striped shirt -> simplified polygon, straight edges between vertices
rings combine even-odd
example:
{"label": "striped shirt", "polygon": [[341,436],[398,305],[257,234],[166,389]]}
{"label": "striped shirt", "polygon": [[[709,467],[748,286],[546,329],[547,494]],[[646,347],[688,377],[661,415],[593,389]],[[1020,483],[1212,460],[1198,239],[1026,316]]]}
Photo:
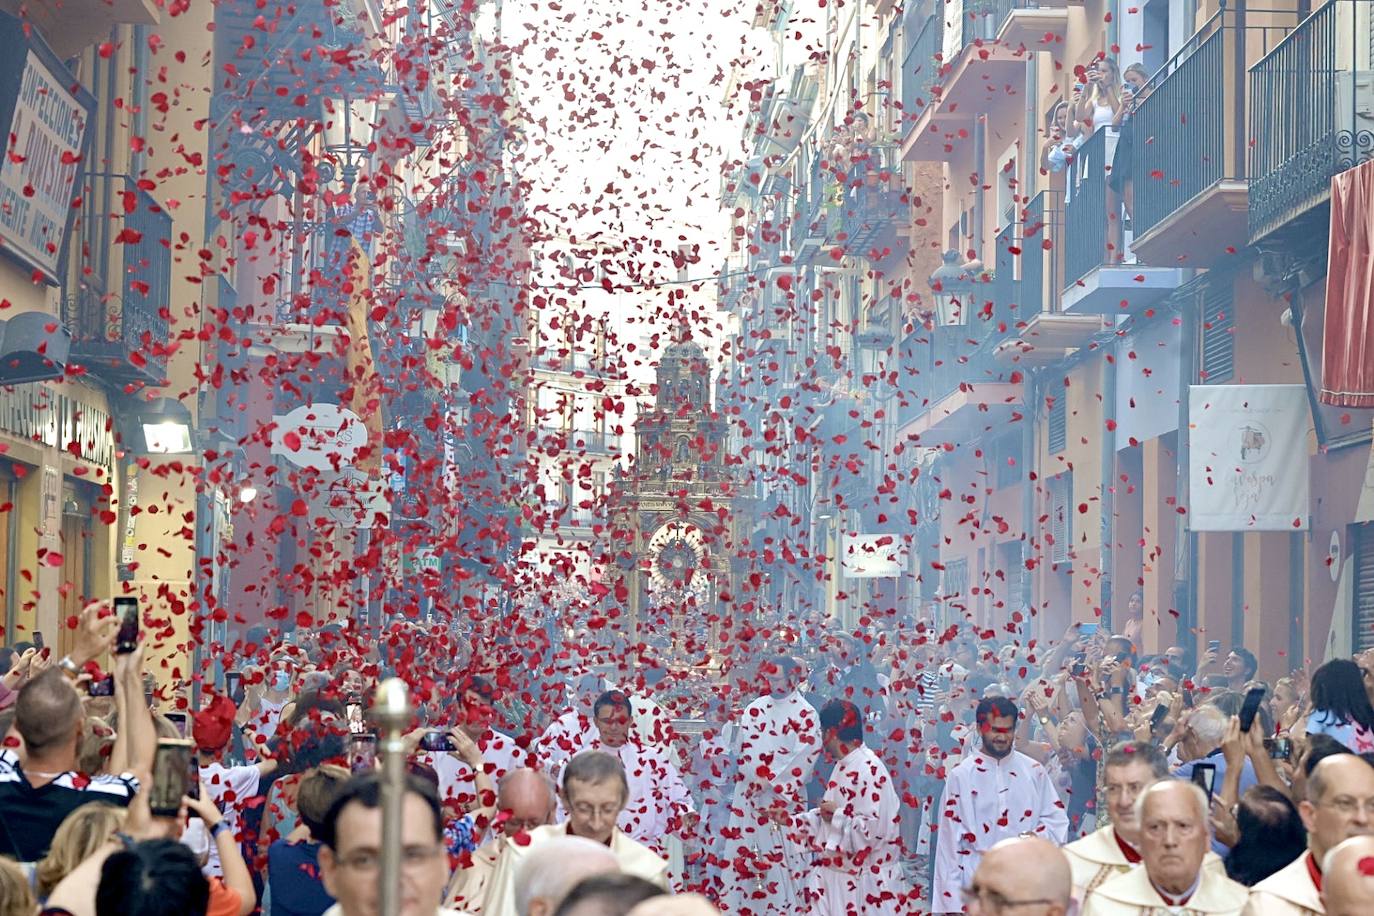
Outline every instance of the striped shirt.
{"label": "striped shirt", "polygon": [[24,774],[17,754],[12,749],[0,749],[0,853],[21,862],[35,862],[44,857],[60,824],[73,810],[89,802],[104,802],[126,808],[140,786],[133,775],[87,777],[74,771],[68,771],[40,787],[32,786]]}

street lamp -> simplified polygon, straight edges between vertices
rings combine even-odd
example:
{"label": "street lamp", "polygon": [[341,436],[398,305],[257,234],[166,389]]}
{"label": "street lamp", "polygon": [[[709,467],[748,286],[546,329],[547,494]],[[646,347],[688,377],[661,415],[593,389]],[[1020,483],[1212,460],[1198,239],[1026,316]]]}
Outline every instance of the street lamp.
{"label": "street lamp", "polygon": [[351,189],[363,163],[368,159],[377,120],[378,102],[374,99],[352,97],[347,89],[340,89],[340,95],[324,98],[325,118],[323,126],[324,149],[339,161],[343,187],[346,192]]}
{"label": "street lamp", "polygon": [[137,428],[142,433],[142,447],[139,451],[150,454],[186,454],[194,451],[193,430],[194,425],[189,409],[178,400],[171,398],[158,398],[140,407],[136,416]]}
{"label": "street lamp", "polygon": [[950,248],[942,256],[943,264],[931,274],[928,282],[933,294],[936,322],[939,326],[959,325],[968,323],[964,308],[972,288],[967,269],[959,264],[960,252]]}

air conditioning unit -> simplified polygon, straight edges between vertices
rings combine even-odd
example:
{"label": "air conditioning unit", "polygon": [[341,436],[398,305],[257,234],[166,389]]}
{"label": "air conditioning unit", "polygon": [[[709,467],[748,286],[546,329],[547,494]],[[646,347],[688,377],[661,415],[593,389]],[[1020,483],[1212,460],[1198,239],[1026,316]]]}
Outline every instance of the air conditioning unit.
{"label": "air conditioning unit", "polygon": [[1336,73],[1336,90],[1335,129],[1339,132],[1354,137],[1374,131],[1374,70],[1366,69],[1340,71]]}

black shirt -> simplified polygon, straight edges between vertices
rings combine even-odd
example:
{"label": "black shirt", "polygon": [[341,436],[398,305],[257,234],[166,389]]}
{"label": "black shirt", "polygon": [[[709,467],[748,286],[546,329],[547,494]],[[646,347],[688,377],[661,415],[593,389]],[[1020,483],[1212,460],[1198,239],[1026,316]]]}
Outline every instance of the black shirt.
{"label": "black shirt", "polygon": [[60,824],[75,809],[89,802],[104,802],[126,808],[138,790],[138,781],[131,775],[86,777],[73,771],[66,772],[41,787],[34,788],[24,775],[17,755],[9,748],[0,751],[0,853],[22,862],[36,862],[44,857]]}

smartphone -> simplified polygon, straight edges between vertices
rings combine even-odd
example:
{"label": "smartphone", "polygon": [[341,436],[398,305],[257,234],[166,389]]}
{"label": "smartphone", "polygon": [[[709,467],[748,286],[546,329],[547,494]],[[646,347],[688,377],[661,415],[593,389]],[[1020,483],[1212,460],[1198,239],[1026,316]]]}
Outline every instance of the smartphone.
{"label": "smartphone", "polygon": [[110,697],[114,695],[114,675],[110,675],[98,680],[92,680],[88,685],[88,692],[90,697]]}
{"label": "smartphone", "polygon": [[364,706],[359,702],[349,702],[346,707],[346,720],[348,724],[349,731],[354,734],[363,734],[367,732],[367,727],[364,717]]}
{"label": "smartphone", "polygon": [[225,686],[226,692],[230,699],[237,705],[241,705],[244,701],[244,697],[242,685],[242,673],[237,671],[225,672]]}
{"label": "smartphone", "polygon": [[198,797],[199,785],[193,742],[185,739],[159,739],[154,762],[152,785],[149,796],[150,810],[153,815],[165,817],[176,816],[181,809],[181,800],[184,796]]}
{"label": "smartphone", "polygon": [[1266,751],[1272,759],[1283,760],[1291,760],[1292,744],[1291,738],[1285,737],[1278,737],[1276,738],[1264,738],[1263,743]]}
{"label": "smartphone", "polygon": [[135,651],[138,644],[140,626],[138,598],[130,596],[121,596],[114,599],[115,612],[120,621],[116,637],[115,650],[116,654],[127,654]]}
{"label": "smartphone", "polygon": [[176,710],[165,713],[165,717],[177,727],[178,733],[183,739],[189,737],[188,732],[188,715],[185,711]]}
{"label": "smartphone", "polygon": [[357,733],[350,736],[348,751],[348,764],[351,773],[362,773],[370,771],[375,767],[377,738],[375,734],[367,733]]}
{"label": "smartphone", "polygon": [[36,630],[33,634],[32,643],[35,648],[42,649],[45,647],[44,637],[41,630]]}
{"label": "smartphone", "polygon": [[419,746],[422,750],[434,752],[447,752],[456,751],[457,747],[450,735],[443,731],[435,730],[429,730],[422,738]]}
{"label": "smartphone", "polygon": [[1219,652],[1221,644],[1221,640],[1209,640],[1207,645],[1209,651],[1214,653]]}
{"label": "smartphone", "polygon": [[1209,805],[1212,799],[1215,787],[1216,765],[1211,763],[1196,763],[1193,768],[1191,778],[1193,783],[1199,786],[1206,793]]}
{"label": "smartphone", "polygon": [[1087,665],[1081,662],[1071,665],[1070,672],[1071,676],[1076,678],[1084,676],[1087,671]]}
{"label": "smartphone", "polygon": [[1090,623],[1083,623],[1079,624],[1080,634],[1085,637],[1091,637],[1097,634],[1099,627],[1099,623],[1095,622]]}
{"label": "smartphone", "polygon": [[1151,718],[1150,728],[1152,732],[1163,722],[1168,712],[1169,708],[1167,704],[1161,703],[1156,706],[1153,712]]}
{"label": "smartphone", "polygon": [[1260,686],[1248,690],[1238,715],[1241,732],[1249,732],[1264,696],[1266,690]]}
{"label": "smartphone", "polygon": [[1182,689],[1183,707],[1189,709],[1194,708],[1194,696],[1192,691],[1190,688],[1184,687]]}

